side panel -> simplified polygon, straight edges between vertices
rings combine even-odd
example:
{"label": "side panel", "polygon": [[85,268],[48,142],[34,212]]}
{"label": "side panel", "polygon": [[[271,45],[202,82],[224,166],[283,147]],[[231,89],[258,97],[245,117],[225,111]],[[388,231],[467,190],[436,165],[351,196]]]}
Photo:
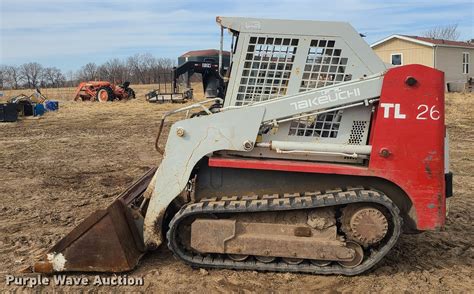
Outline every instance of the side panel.
{"label": "side panel", "polygon": [[[391,69],[385,76],[379,106],[373,132],[372,153],[368,169],[397,184],[410,196],[417,212],[418,220],[418,229],[422,230],[439,228],[445,224],[444,153],[445,116],[444,103],[444,74],[440,71],[420,65],[410,65]],[[410,86],[405,82],[410,76],[417,80],[416,85]],[[383,152],[389,152],[385,158]]]}
{"label": "side panel", "polygon": [[[328,174],[353,175],[383,178],[397,185],[408,195],[415,208],[417,218],[416,223],[417,229],[422,230],[437,229],[445,225],[444,143],[444,76],[442,72],[420,65],[409,65],[391,69],[385,75],[380,99],[372,127],[370,140],[373,147],[368,166],[364,167],[349,165],[311,162],[280,160],[262,160],[213,158],[209,159],[209,166],[214,167],[242,168]],[[409,86],[405,81],[411,76],[417,81],[413,86]]]}
{"label": "side panel", "polygon": [[[439,46],[436,50],[436,68],[445,72],[445,77],[446,83],[450,83],[455,82],[463,85],[467,82],[469,78],[474,76],[473,74],[474,70],[474,64],[473,60],[474,56],[474,49],[465,48],[461,48],[445,47]],[[468,63],[469,68],[469,72],[466,74],[463,73],[463,53],[468,53],[470,58]]]}

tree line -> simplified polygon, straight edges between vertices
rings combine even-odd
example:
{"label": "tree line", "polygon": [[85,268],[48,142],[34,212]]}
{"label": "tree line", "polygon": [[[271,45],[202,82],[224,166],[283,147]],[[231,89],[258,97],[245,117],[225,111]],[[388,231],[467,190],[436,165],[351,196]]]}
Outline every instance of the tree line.
{"label": "tree line", "polygon": [[88,63],[83,66],[77,71],[68,71],[64,72],[60,69],[56,67],[46,67],[37,62],[29,62],[18,66],[14,65],[0,65],[0,88],[5,89],[38,88],[57,87],[72,87],[83,81],[103,80],[118,84],[127,81],[133,84],[148,84],[162,82],[164,77],[168,83],[171,76],[167,75],[175,65],[175,60],[168,58],[159,58],[155,57],[149,53],[137,54],[124,59],[113,58],[100,65],[93,63]]}

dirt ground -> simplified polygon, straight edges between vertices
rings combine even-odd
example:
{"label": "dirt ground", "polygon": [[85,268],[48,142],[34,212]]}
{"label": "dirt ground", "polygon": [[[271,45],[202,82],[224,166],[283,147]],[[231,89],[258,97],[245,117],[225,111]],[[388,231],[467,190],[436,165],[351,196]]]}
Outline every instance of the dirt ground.
{"label": "dirt ground", "polygon": [[[32,289],[5,285],[5,275],[25,276],[19,272],[96,209],[106,207],[112,199],[150,167],[158,163],[161,157],[152,147],[162,112],[182,105],[158,105],[145,102],[143,96],[148,87],[139,87],[138,99],[128,102],[100,103],[75,103],[62,94],[54,98],[60,99],[60,110],[56,113],[47,113],[44,117],[0,124],[0,291],[7,290],[28,291]],[[403,235],[396,246],[373,271],[356,277],[307,275],[223,270],[195,270],[176,260],[164,245],[157,252],[146,254],[139,267],[127,276],[144,278],[144,286],[98,287],[37,286],[32,290],[52,292],[88,291],[183,292],[307,292],[318,291],[334,293],[359,292],[470,292],[473,288],[473,230],[474,104],[474,94],[448,94],[447,99],[447,121],[451,144],[450,152],[455,194],[452,200],[446,228],[443,232],[427,232],[417,235]],[[75,277],[88,277],[93,279],[93,275],[74,274]]]}

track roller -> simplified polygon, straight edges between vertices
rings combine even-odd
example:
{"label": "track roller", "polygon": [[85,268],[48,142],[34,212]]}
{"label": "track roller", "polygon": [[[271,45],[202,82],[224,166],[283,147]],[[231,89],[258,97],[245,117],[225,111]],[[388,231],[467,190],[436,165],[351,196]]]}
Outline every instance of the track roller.
{"label": "track roller", "polygon": [[361,264],[364,258],[364,254],[362,246],[356,243],[351,241],[347,241],[346,243],[346,247],[353,249],[355,251],[355,255],[353,260],[349,261],[338,261],[339,264],[344,267],[349,268],[353,268]]}

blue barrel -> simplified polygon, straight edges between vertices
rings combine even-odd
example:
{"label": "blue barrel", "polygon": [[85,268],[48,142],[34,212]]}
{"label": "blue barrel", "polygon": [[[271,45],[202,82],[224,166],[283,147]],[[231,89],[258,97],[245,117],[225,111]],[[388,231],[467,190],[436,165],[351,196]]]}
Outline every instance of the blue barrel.
{"label": "blue barrel", "polygon": [[43,104],[39,103],[34,105],[34,116],[42,116],[44,114],[45,110],[45,108]]}
{"label": "blue barrel", "polygon": [[44,102],[45,106],[45,107],[47,111],[57,111],[59,108],[59,102],[57,101],[52,100],[48,100]]}

